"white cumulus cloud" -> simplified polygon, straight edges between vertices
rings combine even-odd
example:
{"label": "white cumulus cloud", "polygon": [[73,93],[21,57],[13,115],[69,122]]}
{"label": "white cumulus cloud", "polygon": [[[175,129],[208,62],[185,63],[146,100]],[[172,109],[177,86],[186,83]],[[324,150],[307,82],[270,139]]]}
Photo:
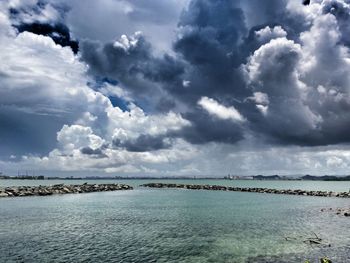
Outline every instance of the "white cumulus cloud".
{"label": "white cumulus cloud", "polygon": [[211,98],[206,97],[202,97],[198,102],[198,104],[210,114],[218,118],[226,120],[230,120],[234,121],[241,122],[245,121],[245,119],[233,106],[227,107],[221,104],[215,100]]}

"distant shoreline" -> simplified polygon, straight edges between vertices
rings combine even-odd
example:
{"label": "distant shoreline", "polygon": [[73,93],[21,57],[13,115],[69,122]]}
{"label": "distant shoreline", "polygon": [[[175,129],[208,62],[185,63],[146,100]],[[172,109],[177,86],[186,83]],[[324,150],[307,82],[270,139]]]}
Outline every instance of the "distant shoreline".
{"label": "distant shoreline", "polygon": [[327,175],[323,176],[316,176],[306,175],[299,177],[277,176],[279,175],[267,176],[260,175],[252,176],[236,176],[214,177],[120,177],[122,176],[114,177],[56,177],[34,176],[10,176],[0,175],[0,180],[230,180],[235,181],[235,180],[258,181],[350,181],[350,176],[331,176]]}

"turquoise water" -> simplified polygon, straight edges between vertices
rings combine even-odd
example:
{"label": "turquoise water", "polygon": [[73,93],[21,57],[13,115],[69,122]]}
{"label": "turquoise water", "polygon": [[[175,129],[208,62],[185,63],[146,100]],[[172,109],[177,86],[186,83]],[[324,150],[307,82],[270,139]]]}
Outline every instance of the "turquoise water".
{"label": "turquoise water", "polygon": [[[331,212],[320,213],[321,208],[350,206],[349,199],[278,195],[212,191],[195,191],[171,189],[152,189],[138,188],[133,191],[124,191],[40,197],[6,198],[0,199],[0,262],[303,262],[306,258],[315,263],[318,257],[329,256],[336,262],[350,262],[350,219]],[[323,246],[311,246],[302,242],[309,237],[313,237],[313,231],[325,241]],[[344,186],[327,182],[318,182],[329,190],[340,189]],[[246,181],[241,183],[252,183],[272,188],[277,182]],[[297,182],[296,188],[309,189],[312,185],[299,185],[305,182]],[[147,182],[137,180],[128,182],[134,186]],[[230,184],[238,181],[215,181],[216,184]],[[281,188],[292,188],[293,182],[287,182],[289,186]],[[204,181],[210,185],[214,182]]]}

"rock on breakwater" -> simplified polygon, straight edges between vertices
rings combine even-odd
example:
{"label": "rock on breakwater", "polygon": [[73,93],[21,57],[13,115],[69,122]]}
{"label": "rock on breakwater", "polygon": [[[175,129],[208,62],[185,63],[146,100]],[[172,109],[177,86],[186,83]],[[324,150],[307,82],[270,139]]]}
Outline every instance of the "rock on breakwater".
{"label": "rock on breakwater", "polygon": [[123,190],[132,190],[133,187],[123,184],[88,184],[87,183],[80,185],[68,185],[60,184],[48,186],[24,186],[12,187],[0,188],[0,197],[11,197],[32,196],[45,196],[57,194],[85,193],[96,192],[114,191]]}
{"label": "rock on breakwater", "polygon": [[287,189],[288,190],[280,189],[258,188],[232,187],[228,186],[210,185],[175,184],[157,183],[150,183],[141,185],[142,187],[159,188],[177,188],[181,189],[202,190],[227,191],[250,192],[259,193],[282,194],[293,195],[314,196],[329,197],[333,197],[350,198],[350,192],[343,192],[321,191],[314,191],[295,189],[297,190]]}

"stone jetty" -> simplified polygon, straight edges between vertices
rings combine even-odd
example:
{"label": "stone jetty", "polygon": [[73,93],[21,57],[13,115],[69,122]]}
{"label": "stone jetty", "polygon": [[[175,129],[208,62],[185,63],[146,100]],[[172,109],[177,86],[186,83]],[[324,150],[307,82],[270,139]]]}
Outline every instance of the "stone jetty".
{"label": "stone jetty", "polygon": [[59,184],[47,186],[20,186],[12,187],[0,188],[0,197],[12,197],[35,196],[45,196],[57,194],[67,194],[80,193],[103,192],[109,191],[128,190],[132,190],[133,187],[123,184],[89,184],[85,183],[80,185],[69,185]]}
{"label": "stone jetty", "polygon": [[211,185],[202,185],[182,184],[178,184],[156,183],[148,183],[141,185],[142,187],[159,188],[176,188],[180,189],[201,190],[227,191],[248,192],[261,193],[278,194],[293,195],[312,196],[329,197],[333,197],[350,198],[350,192],[341,192],[321,191],[317,191],[299,190],[301,189],[293,190],[290,189],[286,190],[280,189],[258,188],[234,187],[227,186]]}

